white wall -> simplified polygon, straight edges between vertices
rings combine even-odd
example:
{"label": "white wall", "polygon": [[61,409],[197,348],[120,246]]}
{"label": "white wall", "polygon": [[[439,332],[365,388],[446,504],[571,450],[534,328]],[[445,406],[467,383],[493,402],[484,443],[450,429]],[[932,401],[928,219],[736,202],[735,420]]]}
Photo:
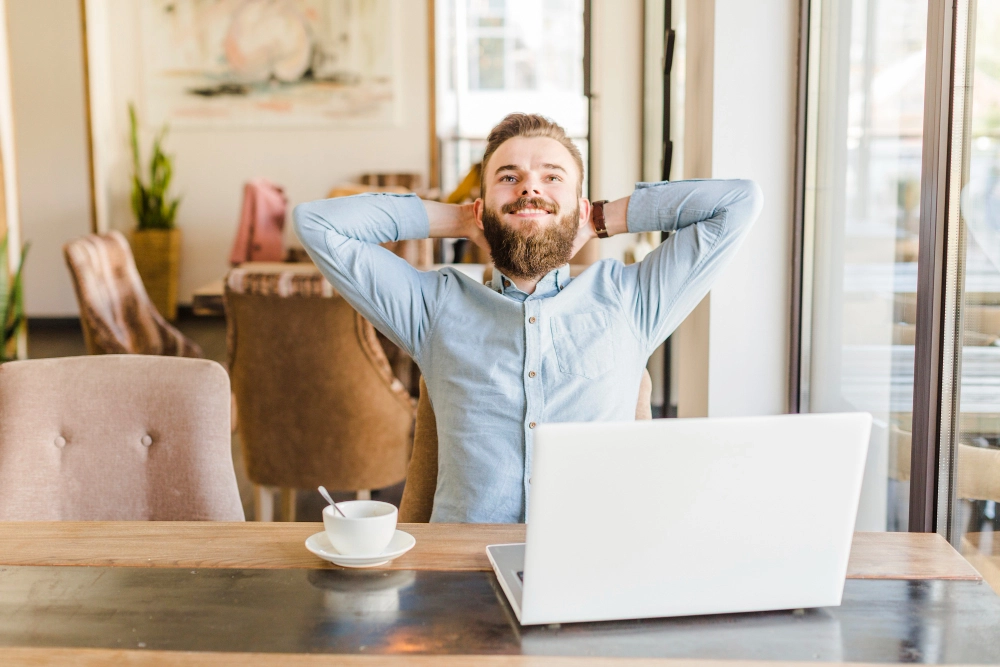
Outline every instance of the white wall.
{"label": "white wall", "polygon": [[31,245],[24,269],[25,307],[29,316],[76,316],[78,312],[72,286],[61,250],[63,243],[90,232],[90,193],[85,116],[83,61],[79,3],[62,0],[7,0],[13,107],[14,139],[17,149],[15,162],[21,219],[22,240]]}
{"label": "white wall", "polygon": [[709,415],[716,416],[779,414],[787,410],[791,234],[793,221],[798,19],[798,0],[771,0],[749,3],[744,0],[716,0],[712,175],[717,178],[753,178],[764,191],[765,203],[759,220],[730,267],[712,290],[709,393]]}
{"label": "white wall", "polygon": [[[175,156],[175,192],[183,197],[177,221],[183,235],[179,300],[186,303],[193,289],[222,277],[228,269],[228,255],[234,238],[240,210],[243,183],[254,177],[264,177],[284,187],[289,200],[289,213],[296,203],[324,197],[333,184],[356,180],[364,172],[418,172],[426,179],[429,169],[429,127],[427,7],[423,0],[396,0],[401,74],[400,122],[396,126],[370,129],[187,129],[171,128],[164,150]],[[112,147],[101,170],[109,182],[109,227],[130,231],[135,225],[128,202],[131,159],[127,142],[127,101],[136,100],[141,121],[145,116],[139,91],[138,46],[136,42],[137,4],[132,0],[109,0],[107,18],[113,41],[109,50],[112,96]],[[146,147],[156,128],[143,127]],[[293,241],[289,223],[287,239]]]}
{"label": "white wall", "polygon": [[[794,162],[798,0],[714,0],[714,14],[703,0],[688,3],[688,100],[711,97],[711,121],[709,129],[692,127],[697,118],[687,115],[686,177],[753,178],[762,188],[765,199],[764,210],[733,263],[724,272],[681,336],[687,351],[684,368],[694,386],[707,374],[707,385],[681,397],[680,414],[687,416],[727,416],[784,413],[787,409],[788,333]],[[692,76],[698,14],[713,14],[711,39],[714,43],[710,67],[711,91],[704,90],[706,75]],[[711,146],[709,165],[699,164],[692,151],[700,147],[704,151],[706,143]],[[695,172],[708,168],[709,174]]]}

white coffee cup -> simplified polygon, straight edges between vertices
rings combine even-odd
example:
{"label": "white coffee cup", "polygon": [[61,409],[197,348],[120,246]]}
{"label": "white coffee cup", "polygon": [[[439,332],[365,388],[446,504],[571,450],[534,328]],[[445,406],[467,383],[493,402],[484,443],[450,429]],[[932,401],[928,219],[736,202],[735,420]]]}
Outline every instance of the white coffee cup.
{"label": "white coffee cup", "polygon": [[331,506],[324,507],[323,514],[325,531],[334,549],[342,555],[355,556],[372,556],[380,554],[388,545],[395,533],[398,511],[394,505],[385,502],[369,500],[357,500],[336,503],[346,516],[342,516]]}

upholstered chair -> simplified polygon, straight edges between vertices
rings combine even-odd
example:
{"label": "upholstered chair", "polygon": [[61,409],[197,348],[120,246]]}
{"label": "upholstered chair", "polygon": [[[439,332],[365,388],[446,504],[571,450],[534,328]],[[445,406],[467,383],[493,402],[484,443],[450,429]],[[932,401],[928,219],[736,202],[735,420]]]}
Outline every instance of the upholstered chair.
{"label": "upholstered chair", "polygon": [[[955,490],[957,498],[968,500],[983,500],[1000,502],[1000,450],[995,448],[981,447],[960,443],[957,447],[957,456]],[[890,427],[889,440],[889,478],[899,481],[910,481],[911,467],[912,433],[901,429],[894,425]]]}
{"label": "upholstered chair", "polygon": [[274,490],[281,489],[284,519],[294,520],[294,490],[324,485],[332,491],[351,491],[365,498],[370,490],[389,486],[404,480],[410,450],[415,403],[393,372],[373,327],[342,298],[313,265],[299,265],[293,268],[233,269],[226,278],[225,292],[230,373],[239,413],[239,431],[249,478],[256,486],[257,519],[274,520]]}
{"label": "upholstered chair", "polygon": [[[409,523],[424,523],[429,522],[433,507],[434,495],[436,490],[438,466],[438,441],[436,419],[427,392],[426,384],[421,376],[419,383],[419,395],[412,453],[406,476],[406,482],[399,510],[399,521]],[[648,371],[644,370],[641,378],[635,416],[635,420],[648,420],[652,418],[650,401],[652,388],[652,383]]]}
{"label": "upholstered chair", "polygon": [[71,274],[80,309],[82,329],[89,354],[136,354],[193,357],[203,357],[200,347],[167,322],[156,309],[149,298],[138,273],[130,247],[121,232],[113,231],[104,235],[89,235],[64,245],[64,255]]}
{"label": "upholstered chair", "polygon": [[17,361],[0,364],[0,520],[195,520],[244,521],[244,516],[231,456],[229,379],[223,367],[212,361],[133,355],[108,355]]}

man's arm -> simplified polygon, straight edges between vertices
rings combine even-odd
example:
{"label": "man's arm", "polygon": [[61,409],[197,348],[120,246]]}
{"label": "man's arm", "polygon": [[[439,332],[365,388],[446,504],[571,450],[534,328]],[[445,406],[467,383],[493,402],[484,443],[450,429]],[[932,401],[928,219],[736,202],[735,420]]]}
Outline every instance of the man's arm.
{"label": "man's arm", "polygon": [[632,315],[637,334],[645,339],[651,350],[661,343],[683,320],[705,295],[720,272],[736,252],[761,210],[763,197],[759,187],[750,180],[694,180],[660,183],[640,183],[631,196],[605,204],[605,223],[610,235],[627,232],[667,231],[674,233],[639,263],[614,268],[615,277],[626,311]]}
{"label": "man's arm", "polygon": [[348,302],[394,342],[418,360],[421,345],[430,329],[437,306],[447,289],[448,276],[435,272],[422,272],[378,244],[393,241],[427,238],[431,236],[468,236],[470,223],[475,228],[471,207],[455,206],[423,201],[412,195],[367,194],[315,201],[296,206],[293,213],[295,230],[310,256],[325,276]]}

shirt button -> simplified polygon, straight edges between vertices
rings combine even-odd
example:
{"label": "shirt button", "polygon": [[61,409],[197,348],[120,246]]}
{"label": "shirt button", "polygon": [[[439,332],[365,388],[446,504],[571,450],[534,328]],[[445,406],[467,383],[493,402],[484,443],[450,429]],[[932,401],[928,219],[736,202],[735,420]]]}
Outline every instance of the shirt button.
{"label": "shirt button", "polygon": [[533,324],[536,322],[536,318],[533,316],[528,319],[529,323]]}
{"label": "shirt button", "polygon": [[529,371],[528,375],[530,378],[534,378],[536,376],[536,372],[534,371]]}
{"label": "shirt button", "polygon": [[536,425],[537,424],[533,421],[529,423],[529,429],[534,429]]}
{"label": "shirt button", "polygon": [[505,278],[502,282],[504,287],[510,288],[510,281],[506,279]]}

